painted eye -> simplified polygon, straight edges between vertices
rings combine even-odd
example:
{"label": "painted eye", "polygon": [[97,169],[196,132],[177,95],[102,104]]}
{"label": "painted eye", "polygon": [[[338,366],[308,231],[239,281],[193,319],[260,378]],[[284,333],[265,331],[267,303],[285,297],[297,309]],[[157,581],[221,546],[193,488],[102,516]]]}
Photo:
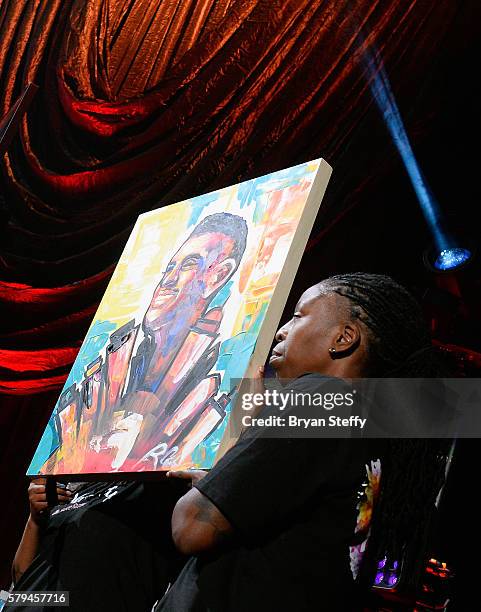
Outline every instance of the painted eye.
{"label": "painted eye", "polygon": [[191,260],[183,263],[181,267],[182,270],[187,270],[196,267],[197,263],[196,261],[192,260]]}
{"label": "painted eye", "polygon": [[182,263],[181,268],[182,270],[186,270],[191,269],[198,266],[199,264],[199,258],[195,257],[190,257],[185,259]]}
{"label": "painted eye", "polygon": [[168,265],[165,270],[162,274],[164,275],[169,273],[175,268],[175,264],[172,263]]}

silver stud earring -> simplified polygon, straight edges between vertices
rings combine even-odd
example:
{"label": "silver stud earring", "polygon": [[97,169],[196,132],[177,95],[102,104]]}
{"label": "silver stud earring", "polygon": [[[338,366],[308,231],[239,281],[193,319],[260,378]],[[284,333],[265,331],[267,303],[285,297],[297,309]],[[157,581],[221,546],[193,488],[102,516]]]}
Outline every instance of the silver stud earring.
{"label": "silver stud earring", "polygon": [[330,354],[334,354],[336,353],[336,349],[333,347],[329,347],[328,351]]}

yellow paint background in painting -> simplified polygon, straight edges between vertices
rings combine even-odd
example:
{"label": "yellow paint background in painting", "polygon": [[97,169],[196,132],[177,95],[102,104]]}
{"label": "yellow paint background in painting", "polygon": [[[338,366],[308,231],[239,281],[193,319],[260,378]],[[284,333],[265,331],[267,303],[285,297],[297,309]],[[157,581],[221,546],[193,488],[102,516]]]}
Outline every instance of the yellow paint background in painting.
{"label": "yellow paint background in painting", "polygon": [[134,318],[142,318],[156,285],[160,280],[165,265],[181,242],[180,237],[185,233],[192,209],[184,201],[175,205],[144,214],[140,216],[124,250],[106,291],[95,317],[96,320],[109,320],[120,326]]}

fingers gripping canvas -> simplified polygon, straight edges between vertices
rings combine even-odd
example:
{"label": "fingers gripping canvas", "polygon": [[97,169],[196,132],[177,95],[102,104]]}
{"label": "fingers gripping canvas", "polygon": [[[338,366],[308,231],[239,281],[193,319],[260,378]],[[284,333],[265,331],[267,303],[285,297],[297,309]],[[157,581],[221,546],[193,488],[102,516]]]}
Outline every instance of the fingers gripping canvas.
{"label": "fingers gripping canvas", "polygon": [[322,160],[316,160],[143,214],[138,219],[87,334],[29,468],[28,474],[83,474],[121,472],[132,473],[194,467],[211,468],[236,399],[235,382],[265,360],[329,177],[330,167]]}

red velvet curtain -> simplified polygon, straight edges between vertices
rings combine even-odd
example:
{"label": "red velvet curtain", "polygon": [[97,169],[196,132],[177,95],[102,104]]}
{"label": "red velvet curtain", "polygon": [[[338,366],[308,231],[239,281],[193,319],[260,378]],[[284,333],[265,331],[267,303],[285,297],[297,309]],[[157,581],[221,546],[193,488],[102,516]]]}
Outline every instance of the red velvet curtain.
{"label": "red velvet curtain", "polygon": [[[103,0],[63,2],[56,0],[3,0],[0,5],[0,115],[5,114],[30,79],[42,87],[21,125],[20,135],[2,161],[4,195],[12,216],[2,236],[0,297],[6,312],[1,331],[0,390],[7,393],[35,393],[60,386],[136,216],[143,211],[321,154],[333,162],[367,107],[366,80],[360,67],[363,45],[376,45],[394,71],[399,70],[410,85],[414,74],[424,70],[455,13],[455,3],[445,0],[435,2],[339,2],[316,0],[249,0]],[[361,26],[368,35],[360,38]]]}
{"label": "red velvet curtain", "polygon": [[[13,526],[20,479],[133,224],[139,213],[321,155],[340,168],[344,150],[371,103],[362,62],[364,48],[376,47],[406,98],[415,92],[453,22],[459,18],[460,5],[449,0],[155,0],[0,0],[0,117],[9,110],[29,80],[41,87],[21,124],[19,133],[1,162],[0,219],[4,221],[1,231],[0,276],[0,341],[1,459],[9,475],[11,505],[2,513]],[[367,160],[353,160],[358,189],[375,164],[382,168],[382,145]],[[336,205],[336,215],[356,202],[356,192],[340,201],[328,198],[323,207],[325,215]],[[18,525],[3,550],[10,554],[18,534]],[[323,231],[318,225],[311,244],[314,249]]]}

